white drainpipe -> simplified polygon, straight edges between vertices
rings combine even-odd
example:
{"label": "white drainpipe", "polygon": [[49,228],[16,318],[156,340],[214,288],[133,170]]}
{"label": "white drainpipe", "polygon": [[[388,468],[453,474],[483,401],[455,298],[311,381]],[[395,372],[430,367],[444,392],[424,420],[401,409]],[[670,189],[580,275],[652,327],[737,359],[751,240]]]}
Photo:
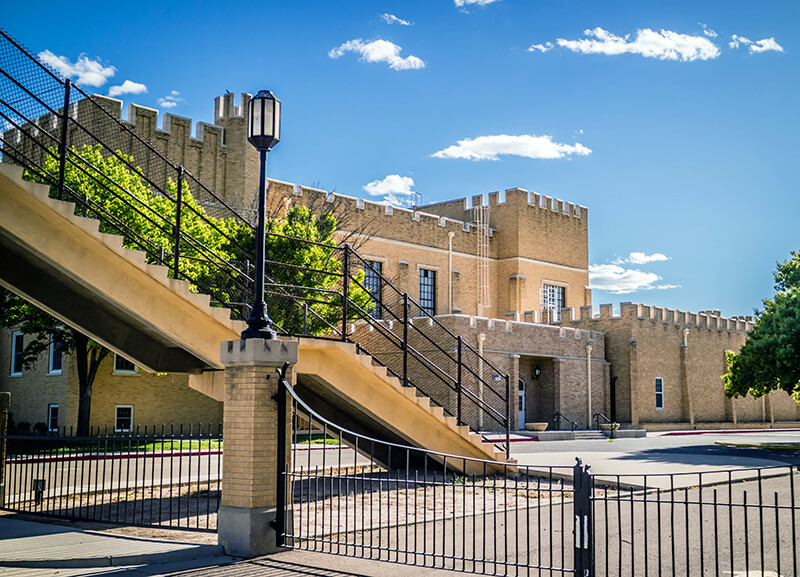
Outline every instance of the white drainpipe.
{"label": "white drainpipe", "polygon": [[[479,398],[482,403],[483,399],[484,388],[483,381],[483,363],[484,343],[486,335],[481,332],[478,336],[478,351],[479,353],[478,366],[479,384],[478,382],[479,394]],[[484,426],[484,412],[482,406],[479,412],[479,430],[483,430]]]}
{"label": "white drainpipe", "polygon": [[453,310],[453,283],[452,279],[453,267],[453,239],[455,235],[454,231],[450,231],[449,234],[448,263],[448,310],[447,314],[452,314]]}

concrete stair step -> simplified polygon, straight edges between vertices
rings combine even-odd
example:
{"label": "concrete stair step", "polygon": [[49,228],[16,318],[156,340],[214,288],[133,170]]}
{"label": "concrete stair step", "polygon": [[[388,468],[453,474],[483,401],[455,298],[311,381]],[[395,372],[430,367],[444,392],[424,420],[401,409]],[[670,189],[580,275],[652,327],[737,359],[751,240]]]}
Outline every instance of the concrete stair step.
{"label": "concrete stair step", "polygon": [[574,433],[574,440],[606,440],[607,436],[603,432],[595,430],[576,430]]}

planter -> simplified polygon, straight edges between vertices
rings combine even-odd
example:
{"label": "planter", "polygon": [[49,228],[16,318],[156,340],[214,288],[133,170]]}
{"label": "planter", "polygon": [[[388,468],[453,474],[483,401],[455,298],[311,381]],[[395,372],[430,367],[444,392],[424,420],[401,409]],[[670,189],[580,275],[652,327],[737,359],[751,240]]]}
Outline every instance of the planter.
{"label": "planter", "polygon": [[600,430],[609,431],[613,430],[615,431],[619,429],[620,425],[619,423],[601,423],[600,426]]}
{"label": "planter", "polygon": [[546,430],[549,424],[550,423],[544,422],[533,422],[527,423],[525,425],[526,430],[531,431],[541,432]]}

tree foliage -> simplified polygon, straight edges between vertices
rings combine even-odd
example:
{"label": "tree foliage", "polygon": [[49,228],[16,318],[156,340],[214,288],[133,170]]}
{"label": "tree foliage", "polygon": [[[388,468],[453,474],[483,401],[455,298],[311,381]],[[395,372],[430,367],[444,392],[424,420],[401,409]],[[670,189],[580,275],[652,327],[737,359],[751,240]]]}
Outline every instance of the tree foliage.
{"label": "tree foliage", "polygon": [[[340,322],[341,310],[342,265],[334,239],[337,219],[330,213],[316,217],[305,207],[297,206],[290,209],[284,218],[269,219],[266,252],[268,263],[267,298],[273,320],[287,332],[297,332],[305,325],[310,334],[327,333]],[[177,183],[168,179],[165,193],[154,191],[132,157],[121,154],[105,155],[100,147],[86,146],[80,150],[70,149],[70,161],[65,168],[65,185],[90,201],[87,216],[100,218],[100,231],[123,236],[123,247],[146,250],[148,263],[157,263],[174,251]],[[209,217],[184,182],[181,193],[181,228],[183,239],[180,246],[179,277],[189,281],[192,291],[209,293],[217,303],[241,306],[251,300],[242,275],[230,272],[237,267],[247,273],[246,262],[254,251],[255,239],[253,230],[242,220]],[[99,366],[110,351],[36,307],[7,291],[0,289],[0,325],[17,328],[26,334],[22,365],[29,370],[54,341],[59,343],[63,353],[75,356],[79,383],[78,434],[87,434],[89,430],[92,385]],[[355,283],[351,283],[350,300],[364,308],[369,306],[370,296]],[[44,170],[50,175],[59,173],[57,161],[52,154],[46,160]],[[37,172],[28,172],[26,179],[46,184],[52,181]],[[308,305],[305,324],[302,302]],[[363,281],[363,272],[355,280]]]}
{"label": "tree foliage", "polygon": [[772,300],[763,300],[764,309],[757,313],[755,325],[739,353],[727,352],[728,371],[723,377],[726,395],[732,397],[751,395],[758,398],[772,391],[781,389],[792,395],[800,404],[800,251],[792,251],[790,259],[778,265],[775,275],[775,294]]}

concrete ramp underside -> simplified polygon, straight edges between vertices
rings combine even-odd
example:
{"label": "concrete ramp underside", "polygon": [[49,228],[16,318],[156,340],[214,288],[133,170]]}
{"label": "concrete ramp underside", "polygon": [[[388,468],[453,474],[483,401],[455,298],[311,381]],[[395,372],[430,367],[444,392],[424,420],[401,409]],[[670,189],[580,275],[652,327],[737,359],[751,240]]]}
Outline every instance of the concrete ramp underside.
{"label": "concrete ramp underside", "polygon": [[74,215],[74,204],[49,198],[49,187],[22,181],[22,168],[0,163],[0,283],[68,324],[149,371],[194,373],[222,369],[219,358],[219,342],[237,338],[241,328],[229,318],[229,310],[209,307],[209,296],[190,293],[188,283],[169,279],[165,267],[146,264],[144,252],[123,248],[121,236],[99,233],[99,221]]}
{"label": "concrete ramp underside", "polygon": [[[432,406],[429,397],[419,397],[415,388],[402,386],[399,379],[388,374],[385,367],[375,365],[369,355],[357,354],[355,344],[300,338],[299,359],[295,368],[297,392],[316,412],[333,422],[361,434],[392,442],[470,458],[504,462],[504,453],[496,450],[493,444],[484,442],[480,436],[470,432],[467,426],[457,426],[455,417],[445,416],[442,407]],[[483,465],[467,462],[467,473],[483,474]],[[448,464],[461,471],[465,463],[454,460]],[[397,464],[405,467],[405,454],[396,454],[403,462]]]}

